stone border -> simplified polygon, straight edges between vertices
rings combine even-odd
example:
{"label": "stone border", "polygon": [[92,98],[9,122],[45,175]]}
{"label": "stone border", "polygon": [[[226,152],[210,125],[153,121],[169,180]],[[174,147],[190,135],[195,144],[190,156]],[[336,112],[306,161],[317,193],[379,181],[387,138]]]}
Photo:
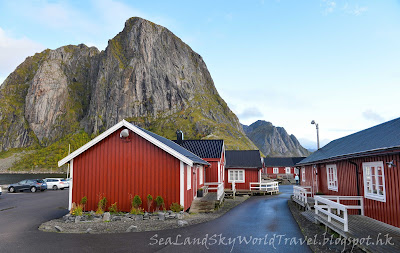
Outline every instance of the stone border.
{"label": "stone border", "polygon": [[119,214],[111,215],[108,211],[102,215],[97,215],[93,212],[80,216],[73,216],[68,214],[59,219],[52,220],[44,223],[39,226],[39,230],[47,232],[78,233],[89,233],[93,234],[108,233],[121,233],[134,232],[153,231],[177,228],[181,227],[210,221],[221,216],[236,206],[240,204],[250,197],[247,196],[237,197],[234,199],[225,199],[225,200],[218,210],[211,213],[202,213],[190,214],[186,212],[174,213],[172,211],[155,213],[146,213],[143,215]]}

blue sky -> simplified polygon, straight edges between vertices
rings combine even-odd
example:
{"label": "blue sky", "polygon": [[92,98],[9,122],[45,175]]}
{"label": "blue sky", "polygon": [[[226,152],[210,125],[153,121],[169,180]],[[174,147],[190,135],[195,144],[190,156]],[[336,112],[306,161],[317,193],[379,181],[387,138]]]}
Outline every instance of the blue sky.
{"label": "blue sky", "polygon": [[140,16],[166,27],[178,36],[203,57],[221,95],[244,124],[250,124],[258,119],[269,121],[275,125],[284,127],[290,134],[294,134],[305,147],[315,147],[315,127],[309,123],[314,119],[320,126],[320,137],[323,143],[398,117],[400,85],[400,1],[395,1],[293,0],[221,1],[119,1],[115,0],[73,1],[40,0],[36,1],[0,1],[0,83],[27,57],[48,48],[54,49],[64,45],[82,43],[104,49],[110,39],[123,29],[125,20],[133,16]]}

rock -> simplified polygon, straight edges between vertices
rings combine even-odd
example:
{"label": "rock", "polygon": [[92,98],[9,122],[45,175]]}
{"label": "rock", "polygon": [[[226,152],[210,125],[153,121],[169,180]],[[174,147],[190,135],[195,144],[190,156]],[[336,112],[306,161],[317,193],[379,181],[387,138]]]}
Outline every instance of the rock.
{"label": "rock", "polygon": [[67,221],[71,215],[72,214],[67,213],[69,214],[64,215],[63,217],[63,221]]}
{"label": "rock", "polygon": [[165,220],[165,213],[159,212],[158,215],[158,219],[161,220]]}
{"label": "rock", "polygon": [[150,220],[159,220],[159,216],[158,215],[156,216],[152,215],[151,217],[150,215]]}
{"label": "rock", "polygon": [[129,227],[128,228],[126,231],[127,232],[137,232],[138,230],[137,226],[133,225],[132,225]]}
{"label": "rock", "polygon": [[178,215],[174,213],[170,213],[172,214],[168,215],[169,216],[165,218],[169,219],[175,219],[177,216]]}
{"label": "rock", "polygon": [[91,211],[89,212],[91,216],[95,216],[97,214],[93,211]]}
{"label": "rock", "polygon": [[136,215],[135,220],[136,221],[143,220],[143,215]]}
{"label": "rock", "polygon": [[81,221],[82,217],[83,216],[76,216],[74,221],[75,223],[79,223]]}
{"label": "rock", "polygon": [[122,220],[122,217],[120,216],[113,216],[111,219],[111,221],[118,221]]}
{"label": "rock", "polygon": [[43,229],[46,230],[50,230],[53,229],[49,226],[44,226]]}
{"label": "rock", "polygon": [[55,228],[57,232],[63,232],[63,229],[59,226],[58,227],[57,225],[53,227]]}
{"label": "rock", "polygon": [[143,220],[149,220],[150,216],[149,217],[149,213],[146,212],[143,217]]}
{"label": "rock", "polygon": [[94,217],[93,222],[101,222],[102,220],[102,218],[95,218]]}
{"label": "rock", "polygon": [[184,215],[180,213],[177,214],[177,219],[181,220],[182,219],[184,218]]}
{"label": "rock", "polygon": [[132,219],[127,217],[123,217],[122,216],[121,221],[125,222],[129,222],[134,220]]}
{"label": "rock", "polygon": [[103,215],[103,216],[102,220],[105,221],[110,221],[111,217],[110,213],[109,212],[105,212]]}
{"label": "rock", "polygon": [[178,220],[178,226],[181,227],[189,225],[187,221],[183,220]]}
{"label": "rock", "polygon": [[172,210],[168,210],[167,214],[168,213],[170,215],[174,212]]}
{"label": "rock", "polygon": [[93,230],[90,228],[89,228],[84,232],[89,234],[92,233]]}

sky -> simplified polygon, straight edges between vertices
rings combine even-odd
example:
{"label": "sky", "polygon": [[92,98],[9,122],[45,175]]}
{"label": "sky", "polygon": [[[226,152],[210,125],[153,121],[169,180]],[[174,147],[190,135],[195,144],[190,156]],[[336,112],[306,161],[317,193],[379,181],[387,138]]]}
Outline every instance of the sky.
{"label": "sky", "polygon": [[310,123],[314,119],[319,125],[321,146],[330,141],[399,117],[400,99],[400,1],[352,0],[262,0],[176,1],[154,0],[145,1],[129,0],[59,1],[55,0],[11,1],[0,0],[0,84],[27,57],[48,48],[53,49],[66,45],[83,43],[104,50],[109,40],[122,30],[127,19],[134,16],[139,16],[166,27],[202,56],[220,94],[243,124],[249,125],[257,120],[264,120],[285,128],[289,134],[294,134],[305,148],[316,148],[316,127]]}

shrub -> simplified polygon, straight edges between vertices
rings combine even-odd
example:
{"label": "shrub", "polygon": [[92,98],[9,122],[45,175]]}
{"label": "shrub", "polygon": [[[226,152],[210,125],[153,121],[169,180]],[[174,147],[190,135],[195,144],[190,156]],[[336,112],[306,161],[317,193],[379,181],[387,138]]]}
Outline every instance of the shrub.
{"label": "shrub", "polygon": [[144,209],[142,208],[138,208],[132,207],[130,211],[130,215],[131,214],[135,215],[144,214]]}
{"label": "shrub", "polygon": [[74,202],[71,209],[71,214],[75,216],[82,216],[83,212],[83,205],[81,204],[76,205]]}
{"label": "shrub", "polygon": [[100,197],[103,195],[100,195],[98,205],[96,212],[96,214],[103,214],[106,209],[107,199],[106,197]]}
{"label": "shrub", "polygon": [[137,209],[138,208],[139,208],[142,203],[142,201],[140,197],[141,196],[135,195],[135,197],[134,197],[132,202],[132,206]]}
{"label": "shrub", "polygon": [[118,213],[117,202],[116,202],[110,206],[109,209],[109,210],[111,214],[115,214]]}
{"label": "shrub", "polygon": [[85,208],[87,201],[87,197],[85,196],[81,199],[80,204],[83,205],[83,210],[85,210]]}
{"label": "shrub", "polygon": [[150,212],[151,207],[153,203],[153,198],[151,194],[148,194],[147,197],[147,204],[148,210],[146,211]]}
{"label": "shrub", "polygon": [[97,215],[102,215],[104,212],[104,210],[99,207],[98,207],[95,213]]}
{"label": "shrub", "polygon": [[180,204],[176,203],[172,203],[170,206],[170,210],[174,212],[179,212],[183,210],[183,208]]}
{"label": "shrub", "polygon": [[157,206],[156,210],[159,211],[160,207],[163,207],[164,205],[164,200],[161,196],[157,196],[155,200],[156,204],[156,208]]}

